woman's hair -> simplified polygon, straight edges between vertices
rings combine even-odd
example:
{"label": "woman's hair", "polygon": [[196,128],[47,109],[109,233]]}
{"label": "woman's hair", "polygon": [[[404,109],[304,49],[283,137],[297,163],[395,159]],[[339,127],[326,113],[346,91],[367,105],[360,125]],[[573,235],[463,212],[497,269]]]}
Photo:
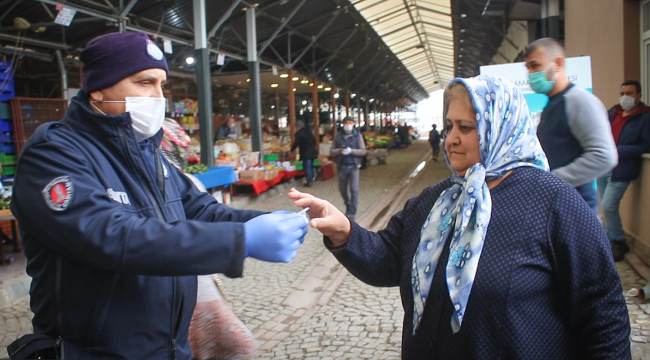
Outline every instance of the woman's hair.
{"label": "woman's hair", "polygon": [[444,113],[446,117],[446,115],[449,105],[452,99],[458,99],[462,100],[464,105],[467,110],[474,111],[474,107],[469,93],[466,87],[462,83],[458,82],[450,86],[445,89],[444,98]]}

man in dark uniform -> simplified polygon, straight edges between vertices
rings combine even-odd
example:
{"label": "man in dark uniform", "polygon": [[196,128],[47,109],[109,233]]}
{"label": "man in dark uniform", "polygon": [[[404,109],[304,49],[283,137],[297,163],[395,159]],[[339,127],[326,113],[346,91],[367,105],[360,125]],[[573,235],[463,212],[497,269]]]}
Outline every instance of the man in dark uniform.
{"label": "man in dark uniform", "polygon": [[[44,344],[30,350],[30,354],[41,348],[46,351],[55,346],[60,358],[99,359],[191,359],[188,329],[196,301],[198,274],[221,273],[234,278],[242,275],[244,259],[248,256],[270,262],[288,262],[293,259],[306,231],[305,219],[297,214],[235,210],[218,203],[209,194],[201,193],[183,173],[169,164],[159,152],[165,109],[162,87],[166,81],[168,65],[162,52],[145,34],[126,32],[104,35],[91,40],[81,54],[84,89],[73,99],[62,121],[41,126],[24,146],[19,162],[13,196],[12,210],[19,222],[27,261],[27,272],[33,279],[30,293],[35,335],[27,335],[13,344],[18,345],[33,340]],[[22,347],[13,345],[10,354]]]}

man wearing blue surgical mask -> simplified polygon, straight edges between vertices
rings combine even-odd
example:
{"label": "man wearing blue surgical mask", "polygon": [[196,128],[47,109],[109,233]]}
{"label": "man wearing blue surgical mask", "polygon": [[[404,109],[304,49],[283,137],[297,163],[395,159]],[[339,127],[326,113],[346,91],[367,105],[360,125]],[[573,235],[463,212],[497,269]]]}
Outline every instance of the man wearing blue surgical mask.
{"label": "man wearing blue surgical mask", "polygon": [[34,333],[15,341],[9,352],[12,358],[153,359],[191,359],[188,331],[197,297],[197,275],[222,273],[230,277],[242,277],[244,258],[251,257],[268,262],[289,262],[294,258],[307,230],[304,218],[296,212],[266,213],[232,209],[218,202],[209,194],[200,192],[187,176],[166,161],[159,151],[165,107],[162,89],[168,74],[168,65],[162,51],[145,34],[127,32],[107,34],[91,40],[81,54],[84,89],[72,99],[63,121],[42,125],[25,144],[17,170],[12,209],[20,225],[27,263],[27,272],[33,279],[30,291]]}
{"label": "man wearing blue surgical mask", "polygon": [[600,100],[588,91],[572,84],[567,77],[565,70],[565,55],[563,46],[552,38],[543,38],[532,43],[526,48],[525,60],[529,73],[531,90],[549,96],[549,103],[543,111],[537,132],[541,144],[548,158],[552,174],[573,185],[597,215],[599,203],[594,180],[610,171],[617,165],[617,154],[610,128],[606,109]]}

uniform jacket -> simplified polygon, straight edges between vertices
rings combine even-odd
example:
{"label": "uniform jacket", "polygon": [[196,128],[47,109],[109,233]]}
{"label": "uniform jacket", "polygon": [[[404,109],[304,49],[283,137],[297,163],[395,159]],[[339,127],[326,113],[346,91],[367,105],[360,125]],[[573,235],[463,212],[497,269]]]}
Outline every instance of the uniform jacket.
{"label": "uniform jacket", "polygon": [[27,272],[33,279],[30,291],[34,333],[63,338],[65,359],[191,359],[187,333],[196,300],[198,274],[223,273],[231,277],[242,276],[245,249],[243,223],[262,213],[234,210],[219,204],[208,194],[199,192],[189,179],[165,160],[158,150],[162,133],[140,143],[135,140],[129,114],[106,116],[92,112],[83,91],[73,99],[63,121],[40,126],[26,144],[19,159],[11,209],[19,222],[27,261]]}
{"label": "uniform jacket", "polygon": [[[636,179],[639,175],[641,171],[642,161],[641,155],[650,152],[650,108],[641,102],[641,111],[627,120],[620,134],[617,145],[619,159],[618,164],[612,172],[611,182],[628,182]],[[609,118],[610,122],[614,121],[618,113],[623,111],[619,104],[609,109]]]}

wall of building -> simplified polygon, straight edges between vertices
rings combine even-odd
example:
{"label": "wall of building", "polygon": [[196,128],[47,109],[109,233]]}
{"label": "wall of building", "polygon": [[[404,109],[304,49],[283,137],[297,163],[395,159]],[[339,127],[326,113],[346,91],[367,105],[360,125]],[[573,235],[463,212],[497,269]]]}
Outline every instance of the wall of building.
{"label": "wall of building", "polygon": [[640,55],[639,2],[635,0],[573,0],[565,2],[565,44],[568,56],[579,56],[588,55],[592,57],[592,68],[594,92],[608,108],[618,102],[620,84],[627,79],[640,79]]}
{"label": "wall of building", "polygon": [[[619,102],[619,94],[620,84],[626,80],[625,67],[625,51],[626,47],[624,26],[625,0],[572,0],[565,2],[564,16],[565,20],[565,46],[568,57],[579,56],[592,56],[592,71],[594,92],[608,108]],[[637,65],[640,61],[637,50],[636,55]],[[637,19],[638,17],[638,2],[637,4]],[[640,46],[637,40],[636,47]]]}
{"label": "wall of building", "polygon": [[646,206],[650,203],[650,155],[645,154],[643,160],[643,165],[642,172],[639,178],[631,183],[620,205],[620,211],[621,217],[626,234],[626,240],[634,253],[646,264],[650,263],[650,221],[650,206]]}

